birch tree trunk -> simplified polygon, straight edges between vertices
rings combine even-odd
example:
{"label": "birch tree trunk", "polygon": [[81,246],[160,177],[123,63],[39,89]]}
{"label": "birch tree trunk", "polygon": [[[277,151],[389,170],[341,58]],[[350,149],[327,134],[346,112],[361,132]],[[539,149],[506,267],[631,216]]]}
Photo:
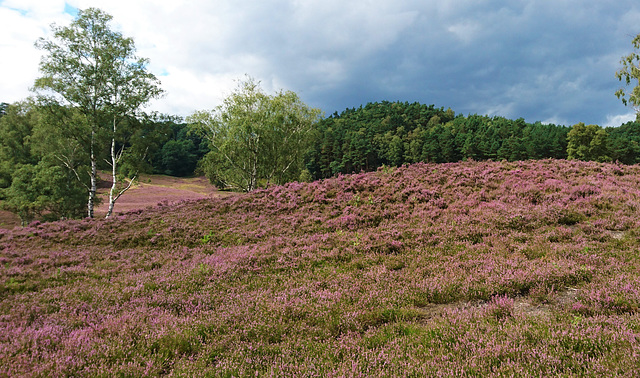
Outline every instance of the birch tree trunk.
{"label": "birch tree trunk", "polygon": [[252,152],[252,156],[250,177],[250,181],[246,192],[254,191],[257,187],[258,166],[259,152],[259,147],[260,137],[256,135],[251,138],[255,140]]}
{"label": "birch tree trunk", "polygon": [[[111,152],[112,174],[112,183],[109,194],[109,205],[107,213],[105,218],[108,218],[112,214],[115,202],[114,195],[116,189],[117,181],[117,174],[116,170],[117,164],[115,150],[115,136],[113,136],[111,144]],[[115,119],[114,121],[113,131],[115,135]]]}
{"label": "birch tree trunk", "polygon": [[109,204],[107,213],[105,218],[108,218],[112,215],[115,203],[123,193],[127,191],[132,185],[135,180],[137,175],[136,175],[131,179],[126,187],[116,194],[117,180],[117,165],[119,161],[122,156],[122,149],[120,152],[116,152],[115,143],[115,138],[117,127],[116,117],[114,115],[113,122],[113,131],[111,143],[111,155],[112,177],[112,183],[109,194]]}
{"label": "birch tree trunk", "polygon": [[91,134],[90,149],[90,162],[91,166],[90,179],[89,195],[87,207],[88,212],[87,216],[90,218],[94,218],[94,207],[95,199],[97,188],[97,167],[94,148],[95,131],[92,130]]}
{"label": "birch tree trunk", "polygon": [[[78,15],[69,26],[52,26],[52,40],[41,38],[36,42],[36,47],[48,53],[41,60],[39,69],[42,76],[36,79],[33,90],[42,91],[41,96],[48,101],[75,108],[87,117],[92,127],[90,146],[83,144],[90,156],[90,182],[88,186],[87,216],[93,217],[96,200],[97,176],[97,159],[101,158],[102,126],[104,116],[108,114],[120,118],[132,115],[151,99],[160,97],[163,92],[159,87],[160,81],[146,69],[148,59],[137,57],[133,40],[110,28],[112,16],[96,8],[90,8],[78,11]],[[112,169],[114,181],[110,195],[109,216],[116,200],[122,192],[115,194],[116,163]],[[115,146],[112,146],[112,162],[116,162],[121,154],[116,154]]]}

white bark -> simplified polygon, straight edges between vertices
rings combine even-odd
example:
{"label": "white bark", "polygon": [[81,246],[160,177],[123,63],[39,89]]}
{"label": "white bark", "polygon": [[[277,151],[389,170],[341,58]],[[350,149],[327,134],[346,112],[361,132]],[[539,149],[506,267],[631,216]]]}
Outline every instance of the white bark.
{"label": "white bark", "polygon": [[97,167],[94,150],[94,143],[95,133],[93,130],[91,135],[90,158],[91,162],[90,182],[88,204],[87,206],[88,210],[88,217],[93,219],[94,215],[94,209],[95,197],[97,189]]}
{"label": "white bark", "polygon": [[[115,189],[116,191],[117,179],[116,171],[117,163],[115,153],[115,138],[116,137],[112,138],[111,149],[112,181],[112,185],[109,192],[109,205],[106,217],[107,218],[112,214],[115,202],[114,197]],[[114,135],[115,133],[115,121],[114,119]]]}
{"label": "white bark", "polygon": [[117,165],[121,158],[123,153],[123,149],[120,150],[120,152],[116,153],[115,146],[115,140],[116,128],[117,126],[115,117],[114,116],[113,125],[113,132],[111,144],[111,155],[112,177],[112,185],[109,194],[109,205],[107,213],[105,218],[108,218],[112,215],[115,203],[120,197],[120,196],[130,188],[135,180],[137,175],[131,179],[126,187],[116,194],[117,178]]}

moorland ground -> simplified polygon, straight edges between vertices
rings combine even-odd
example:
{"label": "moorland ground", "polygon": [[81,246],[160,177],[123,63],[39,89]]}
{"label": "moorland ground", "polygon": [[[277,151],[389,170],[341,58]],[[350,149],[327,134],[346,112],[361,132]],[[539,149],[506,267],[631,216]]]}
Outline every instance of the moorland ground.
{"label": "moorland ground", "polygon": [[445,164],[418,164],[312,182],[289,184],[223,198],[196,199],[118,214],[110,219],[74,220],[0,231],[0,376],[133,376],[156,375],[197,376],[632,376],[640,370],[640,167],[561,160],[515,162],[472,162]]}

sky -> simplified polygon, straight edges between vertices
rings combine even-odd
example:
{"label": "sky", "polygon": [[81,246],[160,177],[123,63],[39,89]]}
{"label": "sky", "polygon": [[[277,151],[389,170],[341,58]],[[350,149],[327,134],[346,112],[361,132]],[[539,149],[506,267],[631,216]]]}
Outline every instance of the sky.
{"label": "sky", "polygon": [[12,103],[26,98],[38,74],[38,65],[43,52],[33,47],[37,38],[51,39],[50,24],[69,25],[79,10],[95,6],[114,16],[112,28],[135,40],[138,56],[151,59],[147,69],[159,78],[166,93],[164,97],[151,103],[147,109],[174,115],[187,116],[195,111],[214,109],[247,74],[260,81],[264,90],[271,93],[281,89],[295,91],[307,105],[321,109],[328,115],[375,101],[406,101],[451,108],[458,114],[476,114],[539,121],[570,126],[579,122],[604,126],[617,126],[636,117],[634,109],[623,105],[613,94],[623,85],[615,77],[622,57],[633,52],[632,40],[640,31],[640,1],[630,0],[321,0],[0,0],[0,102]]}

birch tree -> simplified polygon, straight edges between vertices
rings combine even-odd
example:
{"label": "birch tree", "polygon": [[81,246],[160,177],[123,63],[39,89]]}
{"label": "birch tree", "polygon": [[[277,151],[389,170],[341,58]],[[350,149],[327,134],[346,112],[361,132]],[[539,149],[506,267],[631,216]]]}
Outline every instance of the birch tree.
{"label": "birch tree", "polygon": [[621,59],[622,68],[616,72],[616,77],[627,86],[636,83],[634,87],[630,91],[624,88],[619,89],[614,93],[623,103],[626,106],[630,104],[634,107],[638,119],[640,120],[640,34],[638,34],[632,41],[635,51]]}
{"label": "birch tree", "polygon": [[249,77],[245,81],[241,81],[233,93],[223,100],[223,104],[211,111],[198,111],[186,119],[190,127],[199,132],[210,141],[211,151],[205,158],[204,169],[212,182],[225,188],[238,189],[248,192],[256,189],[261,182],[267,185],[271,183],[278,184],[297,179],[301,173],[303,155],[308,145],[309,140],[308,136],[313,124],[319,119],[320,111],[305,105],[295,93],[290,91],[281,91],[274,95],[267,95],[261,88],[259,82]]}
{"label": "birch tree", "polygon": [[[36,47],[46,52],[40,63],[41,77],[36,80],[34,88],[43,100],[56,103],[77,109],[87,120],[89,127],[87,142],[83,145],[88,152],[90,161],[89,182],[84,184],[88,192],[87,215],[93,218],[97,183],[97,170],[99,153],[107,148],[112,174],[112,185],[109,196],[109,207],[107,218],[111,215],[115,202],[133,184],[134,176],[122,190],[117,190],[118,164],[123,155],[123,148],[117,148],[118,126],[128,117],[133,117],[148,101],[161,95],[162,91],[159,87],[159,80],[145,68],[149,60],[136,56],[134,41],[111,29],[109,24],[113,17],[98,9],[91,8],[78,11],[78,17],[68,26],[60,26],[52,25],[53,40],[40,39],[36,43]],[[108,147],[104,145],[101,135],[108,135]]]}

